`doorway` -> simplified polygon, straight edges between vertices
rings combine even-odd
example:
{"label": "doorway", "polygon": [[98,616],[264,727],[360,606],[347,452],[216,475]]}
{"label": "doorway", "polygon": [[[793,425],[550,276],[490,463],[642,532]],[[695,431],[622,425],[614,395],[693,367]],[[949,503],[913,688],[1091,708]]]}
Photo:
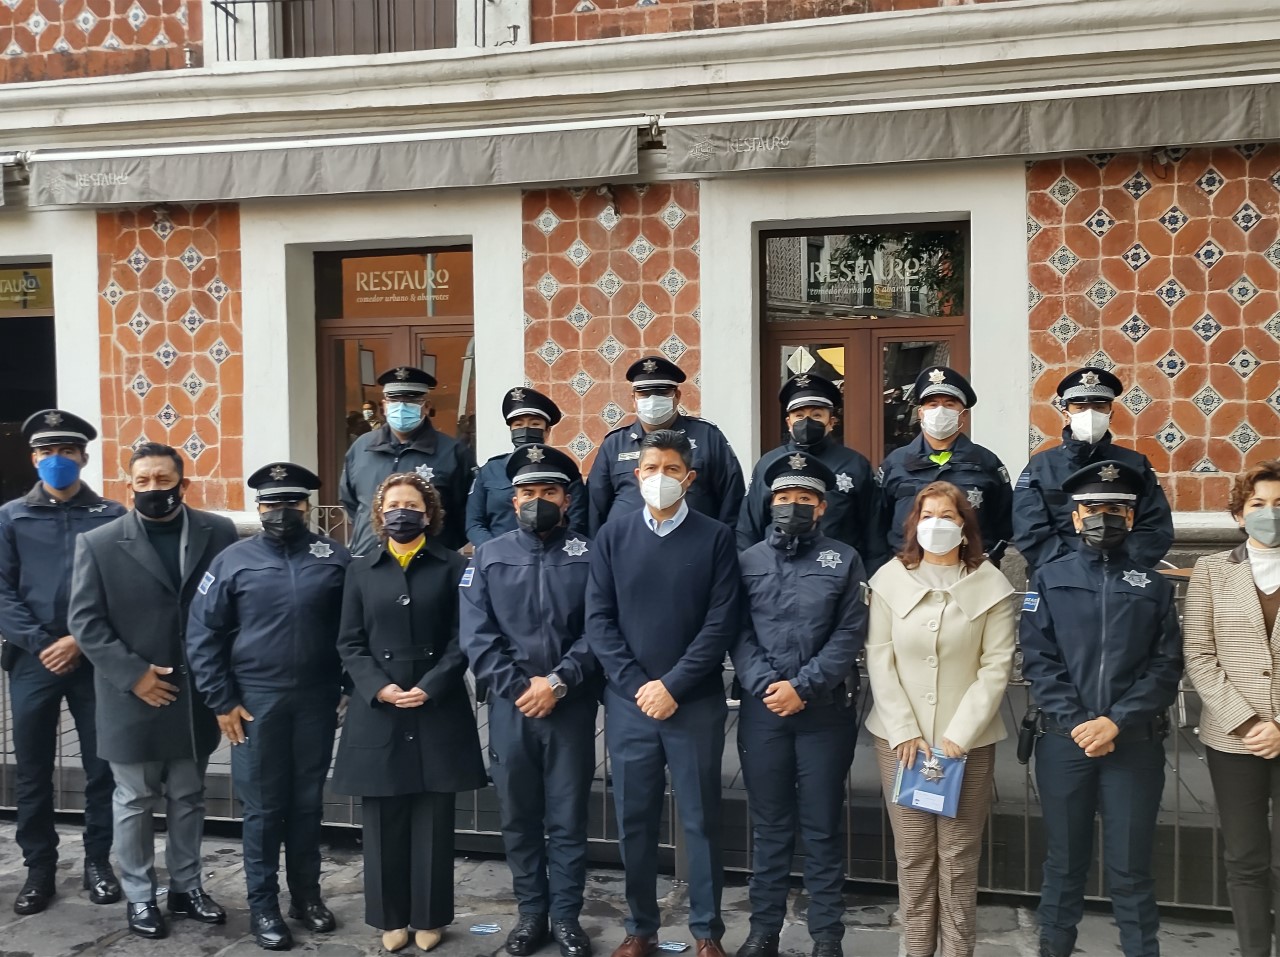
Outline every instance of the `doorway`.
{"label": "doorway", "polygon": [[381,373],[398,366],[417,366],[437,378],[438,386],[431,391],[428,412],[435,428],[460,440],[474,455],[475,415],[473,292],[472,256],[470,247],[379,250],[315,254],[319,399],[320,502],[336,506],[339,480],[347,450],[355,440],[381,422],[369,423],[361,413],[364,403],[373,403],[380,421],[382,391],[376,380]]}
{"label": "doorway", "polygon": [[762,232],[761,443],[762,450],[772,449],[787,438],[776,396],[784,380],[805,371],[831,379],[843,390],[844,413],[834,433],[841,442],[862,452],[875,467],[892,450],[910,442],[918,430],[912,393],[916,376],[931,365],[947,365],[969,375],[969,323],[966,308],[968,230],[965,222],[917,227],[868,227]]}
{"label": "doorway", "polygon": [[30,449],[21,432],[22,422],[36,411],[56,406],[56,358],[51,266],[47,264],[0,264],[0,497],[2,502],[27,494],[35,481]]}

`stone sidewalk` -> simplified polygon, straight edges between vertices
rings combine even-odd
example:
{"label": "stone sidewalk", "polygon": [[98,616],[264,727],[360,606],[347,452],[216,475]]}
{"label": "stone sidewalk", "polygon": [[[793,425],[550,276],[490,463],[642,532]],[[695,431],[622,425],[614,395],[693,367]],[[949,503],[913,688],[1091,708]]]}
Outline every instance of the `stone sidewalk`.
{"label": "stone sidewalk", "polygon": [[[61,957],[65,955],[111,955],[115,957],[261,955],[249,934],[239,843],[210,837],[204,844],[205,888],[230,911],[227,925],[211,927],[188,921],[174,922],[169,940],[150,942],[133,937],[125,930],[124,905],[93,906],[80,888],[80,837],[78,827],[60,826],[63,842],[58,895],[46,913],[19,919],[10,905],[25,876],[10,821],[0,824],[0,957]],[[456,870],[456,920],[437,952],[442,957],[497,957],[513,920],[515,909],[507,871],[502,861],[458,859]],[[295,926],[295,952],[333,957],[383,954],[377,934],[364,924],[360,854],[355,849],[325,847],[325,898],[339,919],[339,930],[329,935],[310,935]],[[895,919],[896,901],[892,896],[849,895],[847,957],[899,957],[901,950]],[[1035,957],[1034,917],[1030,911],[1015,906],[993,905],[980,908],[978,957]],[[583,921],[600,957],[606,957],[622,936],[622,883],[619,871],[600,869],[590,873]],[[1228,924],[1166,920],[1162,933],[1163,957],[1228,957],[1237,953],[1234,934]],[[736,880],[724,890],[725,945],[730,954],[747,934],[749,910],[745,885]],[[1077,955],[1119,955],[1114,926],[1104,913],[1090,913],[1082,926]],[[658,891],[664,895],[664,941],[689,944],[693,941],[679,918],[685,913],[683,888],[664,878]],[[788,955],[808,955],[810,943],[803,925],[803,897],[792,894],[791,914],[781,942]],[[497,923],[501,931],[489,934],[472,932],[473,926]],[[553,945],[542,952],[545,957],[558,957]],[[418,954],[412,944],[400,953]]]}

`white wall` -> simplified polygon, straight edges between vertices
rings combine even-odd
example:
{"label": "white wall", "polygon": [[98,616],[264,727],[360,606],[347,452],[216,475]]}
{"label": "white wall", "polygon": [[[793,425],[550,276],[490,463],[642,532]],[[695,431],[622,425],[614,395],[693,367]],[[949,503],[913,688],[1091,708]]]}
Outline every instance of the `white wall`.
{"label": "white wall", "polygon": [[[51,261],[53,271],[58,404],[97,425],[101,415],[98,310],[98,277],[96,215],[94,211],[68,210],[41,212],[0,208],[0,262]],[[90,484],[100,490],[102,481],[101,446],[95,442],[89,446],[90,462],[83,475]]]}
{"label": "white wall", "polygon": [[724,430],[748,470],[760,453],[757,410],[760,406],[760,324],[758,231],[793,226],[965,219],[970,221],[971,257],[969,289],[971,380],[980,399],[973,411],[971,438],[993,450],[1015,476],[1026,462],[1029,394],[1025,208],[1025,171],[1021,161],[973,164],[936,164],[831,172],[767,173],[704,181],[701,190],[702,410]]}
{"label": "white wall", "polygon": [[478,411],[478,454],[481,461],[511,442],[499,416],[484,413],[499,407],[504,390],[524,380],[521,194],[517,188],[450,192],[244,203],[241,209],[245,397],[244,465],[247,472],[274,459],[286,459],[314,468],[318,463],[318,412],[313,251],[471,242],[475,266],[476,399]]}

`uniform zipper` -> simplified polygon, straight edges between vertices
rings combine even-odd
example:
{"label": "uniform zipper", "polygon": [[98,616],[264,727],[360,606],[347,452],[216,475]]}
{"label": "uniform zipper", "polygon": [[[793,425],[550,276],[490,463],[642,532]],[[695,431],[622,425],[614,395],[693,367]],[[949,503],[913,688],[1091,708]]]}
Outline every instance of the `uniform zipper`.
{"label": "uniform zipper", "polygon": [[1107,603],[1110,577],[1110,554],[1104,551],[1102,555],[1103,563],[1103,583],[1101,595],[1101,645],[1099,665],[1098,706],[1096,717],[1101,716],[1105,709],[1104,704],[1108,624]]}

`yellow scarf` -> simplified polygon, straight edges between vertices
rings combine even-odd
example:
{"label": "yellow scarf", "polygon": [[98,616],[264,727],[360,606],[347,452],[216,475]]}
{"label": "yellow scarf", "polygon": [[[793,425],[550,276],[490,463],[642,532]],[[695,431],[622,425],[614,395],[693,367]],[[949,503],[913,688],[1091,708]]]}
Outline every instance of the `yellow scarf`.
{"label": "yellow scarf", "polygon": [[408,547],[408,551],[403,552],[400,550],[402,546],[389,539],[387,543],[389,551],[397,560],[403,569],[407,568],[408,564],[424,545],[426,540],[425,536],[421,536],[415,543]]}

